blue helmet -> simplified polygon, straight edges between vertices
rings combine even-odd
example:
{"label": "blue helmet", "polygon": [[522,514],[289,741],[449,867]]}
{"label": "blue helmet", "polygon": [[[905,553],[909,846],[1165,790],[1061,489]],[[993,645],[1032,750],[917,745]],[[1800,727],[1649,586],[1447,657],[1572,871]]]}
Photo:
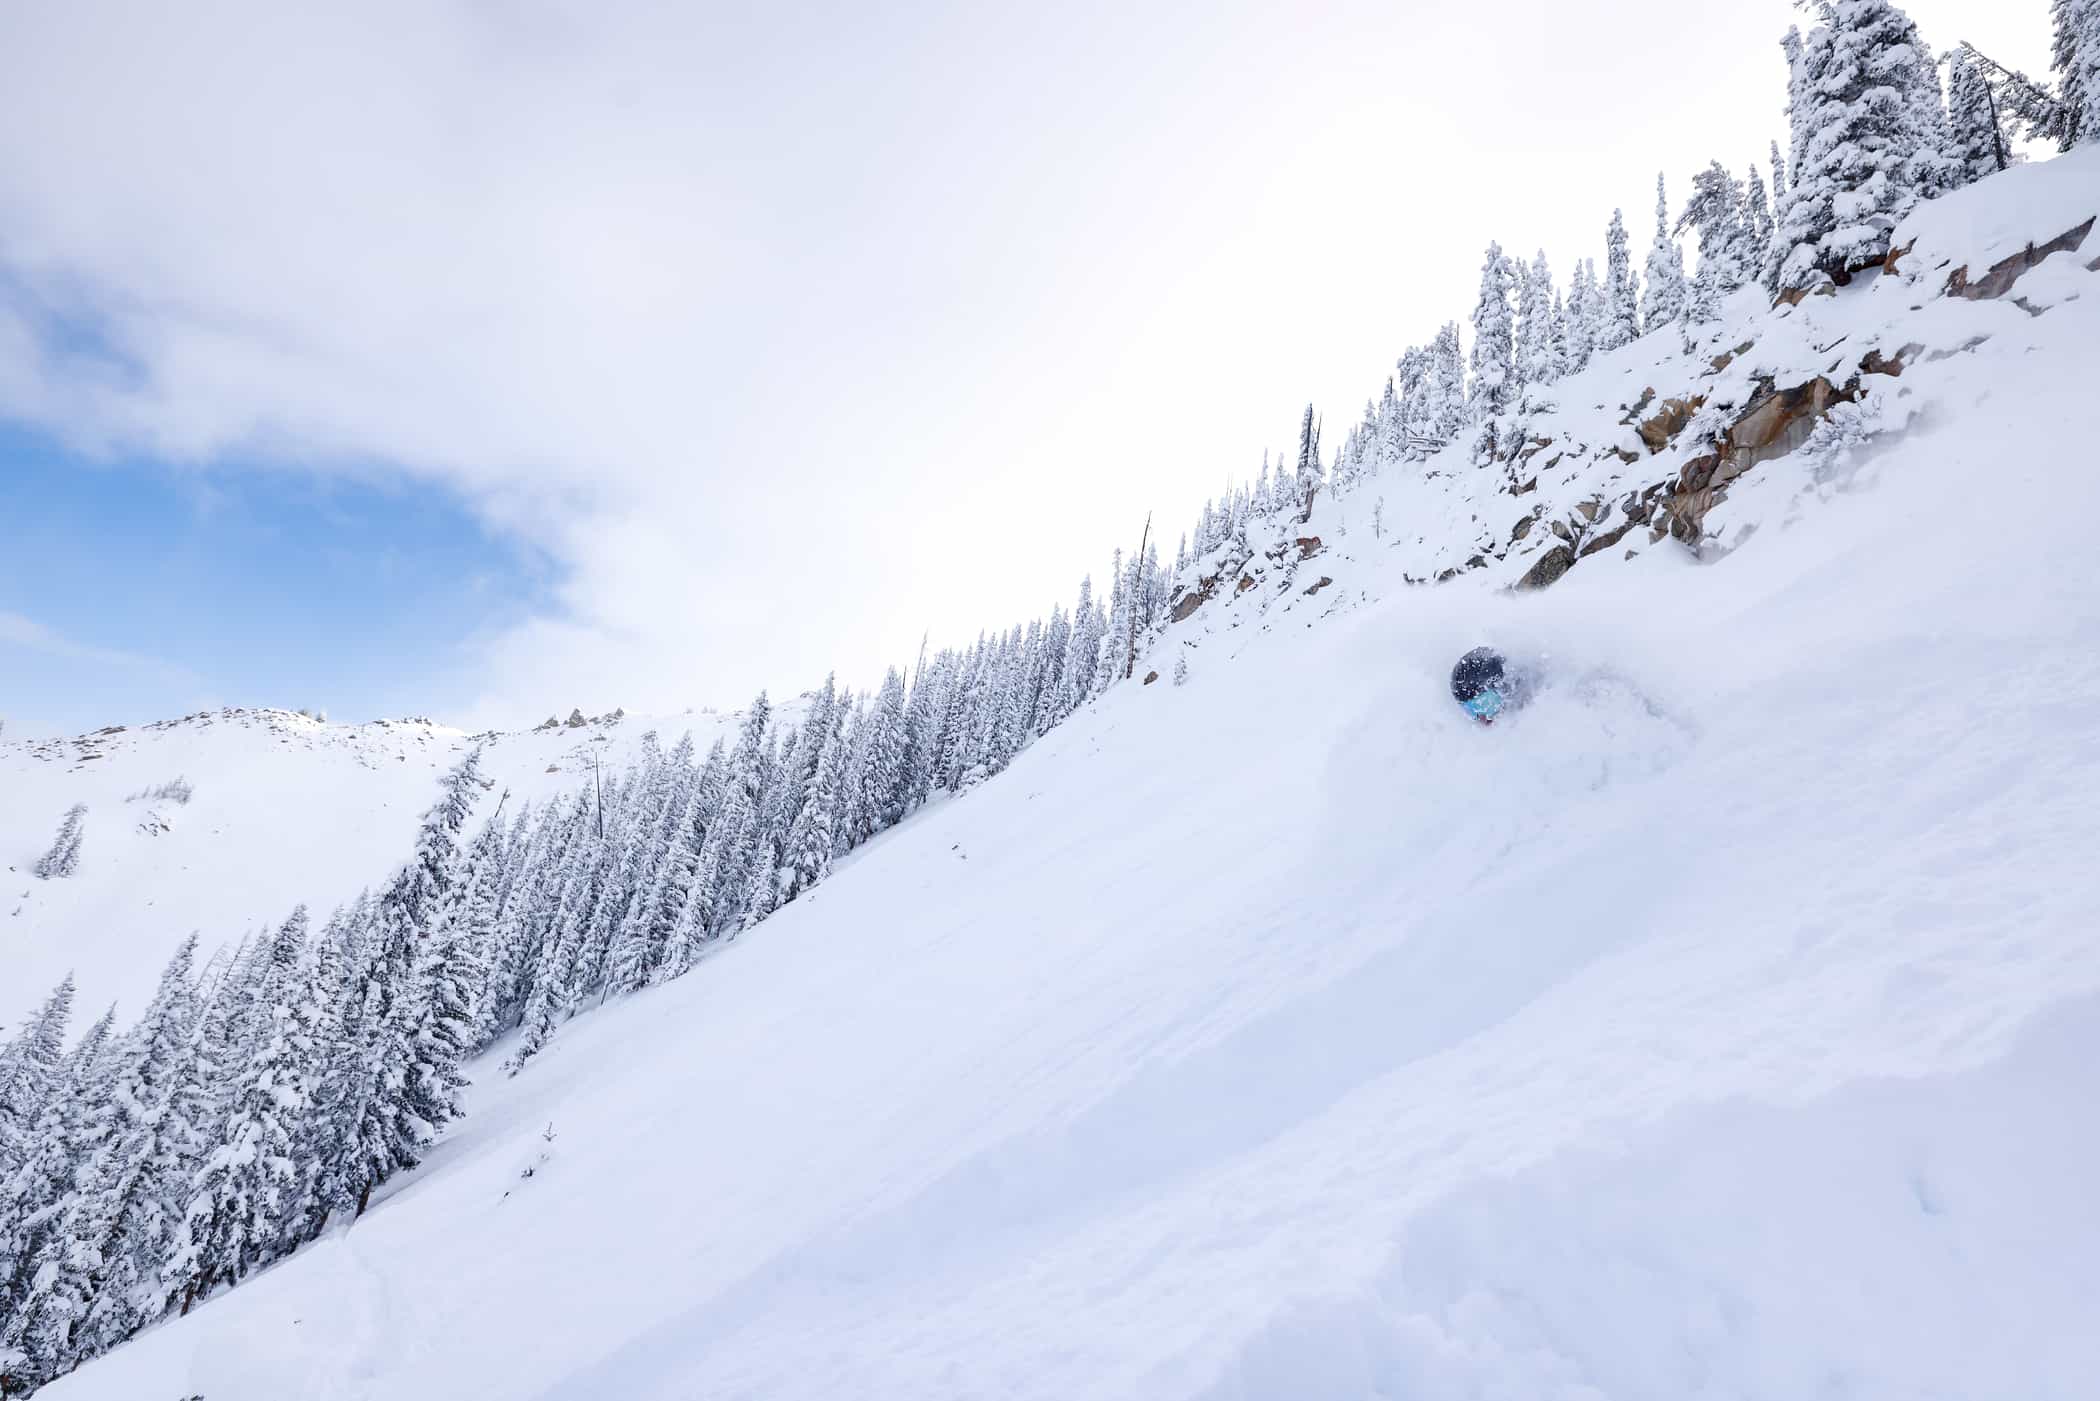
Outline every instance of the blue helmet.
{"label": "blue helmet", "polygon": [[1465,654],[1454,667],[1451,677],[1451,689],[1454,696],[1462,705],[1473,700],[1485,690],[1506,688],[1505,660],[1500,653],[1489,647],[1478,647]]}

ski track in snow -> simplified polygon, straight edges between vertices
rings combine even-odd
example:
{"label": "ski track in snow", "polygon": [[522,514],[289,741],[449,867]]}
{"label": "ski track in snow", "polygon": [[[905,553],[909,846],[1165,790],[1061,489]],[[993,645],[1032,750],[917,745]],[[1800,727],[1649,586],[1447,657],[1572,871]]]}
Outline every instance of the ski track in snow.
{"label": "ski track in snow", "polygon": [[[1930,304],[1922,320],[1996,328],[1988,345],[1907,369],[1900,389],[1932,409],[1849,471],[1821,481],[1787,458],[1739,484],[1727,521],[1761,528],[1707,568],[1659,550],[1512,600],[1471,579],[1417,590],[1371,553],[1345,583],[1368,599],[1318,626],[1198,614],[1190,685],[1119,688],[985,785],[890,832],[697,974],[576,1021],[515,1081],[482,1062],[468,1119],[358,1224],[49,1388],[54,1401],[150,1397],[837,1398],[1549,1398],[1553,1401],[2088,1399],[2100,1374],[2100,1199],[2089,1183],[2100,1140],[2091,1076],[2100,1048],[2094,793],[2100,791],[2100,595],[2088,559],[2100,485],[2086,463],[2100,277],[2041,283],[2049,314]],[[1485,639],[1547,668],[1536,703],[1490,730],[1466,720],[1444,690],[1450,659]],[[1865,317],[1891,285],[1800,313]],[[550,1119],[559,1131],[546,1168],[521,1179]],[[1392,483],[1388,520],[1424,489]]]}

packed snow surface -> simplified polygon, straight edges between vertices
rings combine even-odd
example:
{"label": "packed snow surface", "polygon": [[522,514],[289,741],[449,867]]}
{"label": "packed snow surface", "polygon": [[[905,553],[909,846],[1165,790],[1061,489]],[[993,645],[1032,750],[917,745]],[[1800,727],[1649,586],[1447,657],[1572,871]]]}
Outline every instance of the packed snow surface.
{"label": "packed snow surface", "polygon": [[[2099,1393],[2100,1160],[2100,860],[2100,590],[2089,543],[2100,500],[2091,454],[2100,277],[2070,268],[2038,314],[1992,305],[1993,340],[1907,374],[1903,425],[1834,474],[1782,459],[1741,484],[1730,517],[1763,522],[1718,563],[1659,548],[1512,599],[1479,575],[1412,589],[1365,551],[1344,607],[1193,626],[1189,684],[1125,685],[1021,755],[1005,775],[894,830],[691,976],[578,1020],[514,1081],[483,1062],[467,1119],[361,1221],[50,1387],[50,1398],[815,1398],[2088,1398]],[[1451,660],[1484,640],[1541,663],[1548,683],[1529,709],[1490,729],[1469,722],[1444,689]]]}

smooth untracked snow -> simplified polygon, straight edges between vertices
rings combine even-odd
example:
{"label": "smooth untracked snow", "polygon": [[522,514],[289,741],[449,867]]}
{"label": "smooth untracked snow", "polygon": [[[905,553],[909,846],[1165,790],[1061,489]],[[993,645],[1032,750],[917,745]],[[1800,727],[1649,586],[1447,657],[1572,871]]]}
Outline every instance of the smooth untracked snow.
{"label": "smooth untracked snow", "polygon": [[[1313,625],[1286,611],[1201,634],[1186,687],[1126,685],[1022,754],[1005,775],[896,829],[693,975],[575,1022],[515,1081],[482,1064],[467,1120],[361,1222],[49,1387],[50,1398],[834,1398],[2089,1398],[2100,1384],[2096,1065],[2100,1063],[2100,864],[2093,857],[2100,772],[2100,589],[2089,556],[2100,491],[2090,454],[2100,275],[2045,269],[2046,315],[1992,305],[1993,341],[1910,372],[1908,425],[1834,474],[1785,458],[1740,484],[1728,520],[1762,525],[1711,566],[1664,548],[1514,600],[1469,577],[1433,590],[1362,574],[1363,604]],[[1490,730],[1464,719],[1444,689],[1451,660],[1482,640],[1546,660],[1550,683],[1531,709]]]}

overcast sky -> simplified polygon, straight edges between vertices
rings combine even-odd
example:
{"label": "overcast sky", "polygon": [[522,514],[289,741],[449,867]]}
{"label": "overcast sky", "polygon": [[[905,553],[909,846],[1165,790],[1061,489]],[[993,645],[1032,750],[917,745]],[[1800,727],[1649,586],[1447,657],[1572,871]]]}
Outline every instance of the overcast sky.
{"label": "overcast sky", "polygon": [[[1638,263],[1651,240],[1655,173],[1758,161],[1783,130],[1785,0],[1451,3],[809,5],[380,3],[328,6],[71,3],[11,7],[0,23],[0,418],[0,717],[67,730],[213,703],[333,704],[342,719],[411,711],[469,723],[533,722],[557,707],[671,709],[808,686],[830,668],[863,685],[917,648],[1045,612],[1159,510],[1169,546],[1207,495],[1289,442],[1308,399],[1338,435],[1408,346],[1470,309],[1487,240],[1567,270],[1624,207]],[[2031,70],[2046,67],[2046,2],[1923,0],[1909,7],[1936,48],[1964,38]]]}

